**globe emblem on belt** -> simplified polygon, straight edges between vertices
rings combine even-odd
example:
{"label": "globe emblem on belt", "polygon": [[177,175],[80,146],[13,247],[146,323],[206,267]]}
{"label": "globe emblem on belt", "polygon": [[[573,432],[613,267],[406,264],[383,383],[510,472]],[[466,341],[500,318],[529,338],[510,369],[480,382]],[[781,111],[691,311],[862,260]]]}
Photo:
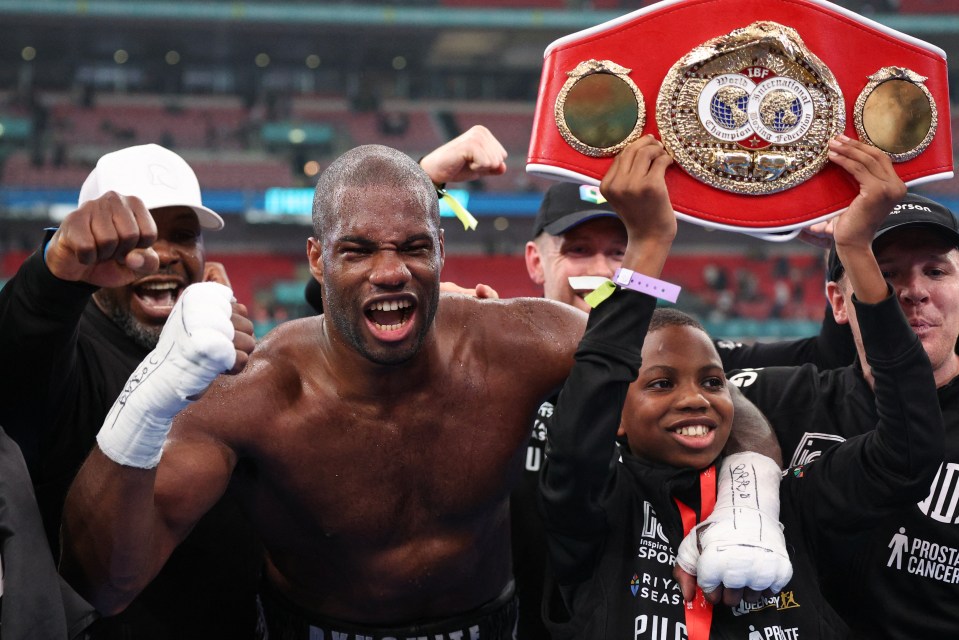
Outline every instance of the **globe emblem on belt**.
{"label": "globe emblem on belt", "polygon": [[772,144],[788,144],[801,139],[809,130],[814,118],[813,99],[801,82],[787,77],[771,77],[759,83],[751,94],[747,108],[751,126],[759,137]]}
{"label": "globe emblem on belt", "polygon": [[719,125],[731,131],[742,126],[748,119],[746,111],[750,95],[745,91],[737,87],[724,87],[716,91],[709,103],[709,112]]}
{"label": "globe emblem on belt", "polygon": [[845,129],[844,100],[832,73],[803,43],[796,30],[771,22],[757,22],[701,44],[673,65],[664,79],[657,99],[656,120],[665,146],[682,169],[698,180],[723,190],[750,195],[773,194],[800,184],[817,173],[827,161],[827,140]]}
{"label": "globe emblem on belt", "polygon": [[702,127],[716,138],[726,142],[738,142],[755,134],[749,120],[750,100],[756,86],[755,82],[743,74],[726,73],[713,77],[703,88],[698,97],[698,116]]}
{"label": "globe emblem on belt", "polygon": [[778,90],[769,94],[760,107],[763,122],[768,128],[779,133],[784,133],[797,125],[802,112],[802,108],[799,98],[789,91]]}
{"label": "globe emblem on belt", "polygon": [[723,74],[714,78],[706,84],[699,96],[699,115],[702,126],[715,137],[726,142],[735,142],[747,148],[755,149],[770,145],[793,142],[805,134],[812,122],[812,99],[802,84],[792,79],[775,76],[769,69],[750,68],[751,74],[768,76],[758,84],[744,74]]}

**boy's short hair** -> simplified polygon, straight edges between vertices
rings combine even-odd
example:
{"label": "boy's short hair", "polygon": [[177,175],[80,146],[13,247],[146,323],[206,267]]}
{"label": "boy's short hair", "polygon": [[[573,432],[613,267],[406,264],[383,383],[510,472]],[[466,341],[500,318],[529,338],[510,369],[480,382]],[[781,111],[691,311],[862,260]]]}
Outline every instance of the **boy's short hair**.
{"label": "boy's short hair", "polygon": [[669,307],[663,307],[655,309],[652,315],[648,330],[648,334],[670,326],[688,326],[707,333],[705,327],[696,319],[690,315],[677,309]]}

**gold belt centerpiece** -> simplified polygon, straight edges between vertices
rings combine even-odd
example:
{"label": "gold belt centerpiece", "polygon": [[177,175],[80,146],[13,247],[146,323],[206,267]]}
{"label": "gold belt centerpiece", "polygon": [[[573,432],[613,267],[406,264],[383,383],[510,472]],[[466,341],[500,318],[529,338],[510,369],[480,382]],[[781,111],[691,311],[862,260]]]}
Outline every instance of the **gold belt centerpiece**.
{"label": "gold belt centerpiece", "polygon": [[845,130],[845,113],[842,93],[831,71],[804,45],[796,30],[773,22],[757,22],[698,46],[673,65],[663,82],[657,99],[656,120],[664,144],[682,168],[703,182],[720,189],[741,194],[768,194],[788,189],[814,176],[827,161],[827,140]]}
{"label": "gold belt centerpiece", "polygon": [[665,0],[559,39],[547,46],[527,158],[527,173],[594,186],[599,184],[615,157],[628,143],[647,133],[659,137],[676,161],[665,174],[671,201],[678,217],[711,228],[743,232],[778,241],[844,210],[858,193],[858,186],[841,167],[829,161],[828,142],[843,133],[884,150],[894,162],[897,174],[910,186],[953,177],[953,156],[946,54],[940,48],[823,0]]}

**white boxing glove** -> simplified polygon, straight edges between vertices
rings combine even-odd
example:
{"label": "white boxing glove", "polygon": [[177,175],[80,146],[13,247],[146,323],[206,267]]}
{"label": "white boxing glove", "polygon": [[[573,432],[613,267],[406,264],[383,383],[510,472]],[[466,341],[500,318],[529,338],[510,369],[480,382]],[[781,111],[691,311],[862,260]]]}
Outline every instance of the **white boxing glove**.
{"label": "white boxing glove", "polygon": [[772,459],[754,452],[744,452],[725,457],[720,465],[716,504],[711,515],[688,534],[680,545],[676,561],[685,572],[697,576],[697,582],[705,594],[722,585],[727,588],[748,588],[760,592],[767,590],[778,594],[793,576],[779,516],[779,488],[782,471]]}
{"label": "white boxing glove", "polygon": [[97,436],[97,443],[105,455],[121,465],[148,469],[157,466],[174,416],[210,385],[219,374],[232,368],[235,363],[234,330],[231,319],[233,294],[229,288],[213,281],[190,285],[179,298],[165,324],[156,348],[141,362],[126,383],[121,393],[108,414]]}

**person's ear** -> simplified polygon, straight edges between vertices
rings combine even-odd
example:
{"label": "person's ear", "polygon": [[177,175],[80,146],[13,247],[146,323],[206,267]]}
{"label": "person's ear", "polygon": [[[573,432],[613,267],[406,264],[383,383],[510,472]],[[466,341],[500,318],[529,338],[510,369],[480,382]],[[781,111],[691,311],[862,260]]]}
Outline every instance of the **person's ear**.
{"label": "person's ear", "polygon": [[545,273],[542,255],[538,246],[534,241],[527,241],[525,249],[525,261],[529,277],[536,285],[543,285],[545,281]]}
{"label": "person's ear", "polygon": [[847,302],[841,286],[838,282],[830,281],[826,283],[826,296],[830,304],[836,323],[840,325],[849,323],[849,318],[846,306]]}
{"label": "person's ear", "polygon": [[322,248],[320,243],[314,236],[307,239],[307,252],[310,271],[313,276],[317,281],[322,282],[323,276],[323,271]]}

